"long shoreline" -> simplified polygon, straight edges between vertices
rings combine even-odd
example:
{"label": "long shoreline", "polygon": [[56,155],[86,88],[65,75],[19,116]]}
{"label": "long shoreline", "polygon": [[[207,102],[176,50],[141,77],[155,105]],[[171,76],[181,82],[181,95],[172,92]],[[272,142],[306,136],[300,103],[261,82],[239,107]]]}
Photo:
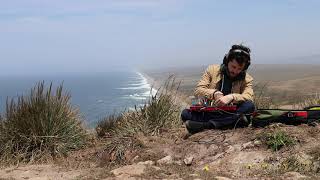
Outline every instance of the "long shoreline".
{"label": "long shoreline", "polygon": [[[148,83],[149,85],[150,83],[151,88],[152,88],[157,91],[161,88],[162,88],[164,82],[160,81],[156,81],[155,79],[151,77],[147,74],[141,71],[138,72],[145,77]],[[176,94],[175,98],[175,102],[179,104],[182,108],[186,108],[190,106],[189,105],[185,99],[187,98],[189,98],[184,95],[179,93],[180,94]]]}
{"label": "long shoreline", "polygon": [[153,91],[153,89],[156,93],[157,92],[161,86],[159,82],[158,82],[153,78],[147,74],[141,71],[137,71],[137,73],[139,73],[145,78],[147,82],[150,86],[150,88],[153,88],[149,90]]}

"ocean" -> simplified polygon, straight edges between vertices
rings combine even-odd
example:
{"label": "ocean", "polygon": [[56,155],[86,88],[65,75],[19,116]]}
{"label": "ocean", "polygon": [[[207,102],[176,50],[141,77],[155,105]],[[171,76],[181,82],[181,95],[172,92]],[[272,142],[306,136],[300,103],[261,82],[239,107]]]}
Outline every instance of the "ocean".
{"label": "ocean", "polygon": [[0,105],[1,115],[5,112],[6,101],[7,97],[11,98],[15,98],[21,95],[27,95],[30,93],[30,89],[35,86],[37,82],[44,81],[48,85],[52,82],[55,87],[63,82],[65,92],[69,92],[71,95],[71,103],[80,109],[82,118],[87,126],[94,127],[98,121],[107,116],[115,113],[119,113],[125,110],[132,110],[136,104],[136,106],[142,106],[148,99],[151,93],[155,95],[156,91],[148,82],[146,77],[141,73],[137,71],[118,71],[114,72],[94,73],[79,74],[59,75],[33,76],[0,76],[0,99],[1,107]]}

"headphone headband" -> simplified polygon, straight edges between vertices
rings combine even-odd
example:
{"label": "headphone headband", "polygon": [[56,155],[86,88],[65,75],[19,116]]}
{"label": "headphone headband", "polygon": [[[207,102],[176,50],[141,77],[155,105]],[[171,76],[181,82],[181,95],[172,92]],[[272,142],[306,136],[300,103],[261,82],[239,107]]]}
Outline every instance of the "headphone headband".
{"label": "headphone headband", "polygon": [[[250,54],[243,50],[239,49],[236,49],[231,51],[233,53],[243,53],[249,56],[250,58]],[[230,54],[230,53],[231,52],[227,53]]]}

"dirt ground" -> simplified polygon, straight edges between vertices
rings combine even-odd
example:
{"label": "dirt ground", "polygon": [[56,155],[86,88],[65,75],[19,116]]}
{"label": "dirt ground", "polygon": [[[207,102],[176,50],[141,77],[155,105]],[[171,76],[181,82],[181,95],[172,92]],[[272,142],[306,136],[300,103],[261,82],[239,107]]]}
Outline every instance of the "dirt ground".
{"label": "dirt ground", "polygon": [[[68,157],[59,159],[54,162],[45,164],[20,165],[2,168],[0,171],[0,179],[103,179],[315,179],[320,178],[320,149],[320,126],[310,126],[306,125],[292,126],[280,124],[274,124],[264,128],[244,128],[224,130],[209,130],[195,134],[186,139],[182,138],[186,132],[183,127],[176,129],[164,130],[160,136],[154,136],[146,137],[140,135],[136,137],[142,142],[143,147],[136,151],[134,149],[126,151],[124,155],[127,157],[125,162],[121,164],[112,164],[112,159],[110,154],[105,154],[105,140],[99,140],[90,147],[76,152],[71,153]],[[285,146],[278,151],[271,150],[264,142],[265,135],[277,131],[282,131],[294,139],[295,144]]]}

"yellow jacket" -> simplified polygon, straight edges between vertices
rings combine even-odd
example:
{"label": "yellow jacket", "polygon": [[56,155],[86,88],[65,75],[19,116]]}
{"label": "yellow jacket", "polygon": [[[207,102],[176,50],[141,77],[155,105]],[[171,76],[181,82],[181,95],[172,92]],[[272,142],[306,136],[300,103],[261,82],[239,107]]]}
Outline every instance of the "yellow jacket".
{"label": "yellow jacket", "polygon": [[[213,95],[215,91],[219,90],[219,83],[217,82],[221,81],[222,75],[220,69],[220,65],[210,65],[206,70],[202,76],[196,87],[194,92],[195,96],[206,96],[209,98],[214,99]],[[245,78],[246,79],[234,81],[232,84],[231,94],[233,95],[234,101],[234,102],[249,101],[253,101],[253,97],[254,95],[252,87],[253,83],[253,79],[247,72]]]}

